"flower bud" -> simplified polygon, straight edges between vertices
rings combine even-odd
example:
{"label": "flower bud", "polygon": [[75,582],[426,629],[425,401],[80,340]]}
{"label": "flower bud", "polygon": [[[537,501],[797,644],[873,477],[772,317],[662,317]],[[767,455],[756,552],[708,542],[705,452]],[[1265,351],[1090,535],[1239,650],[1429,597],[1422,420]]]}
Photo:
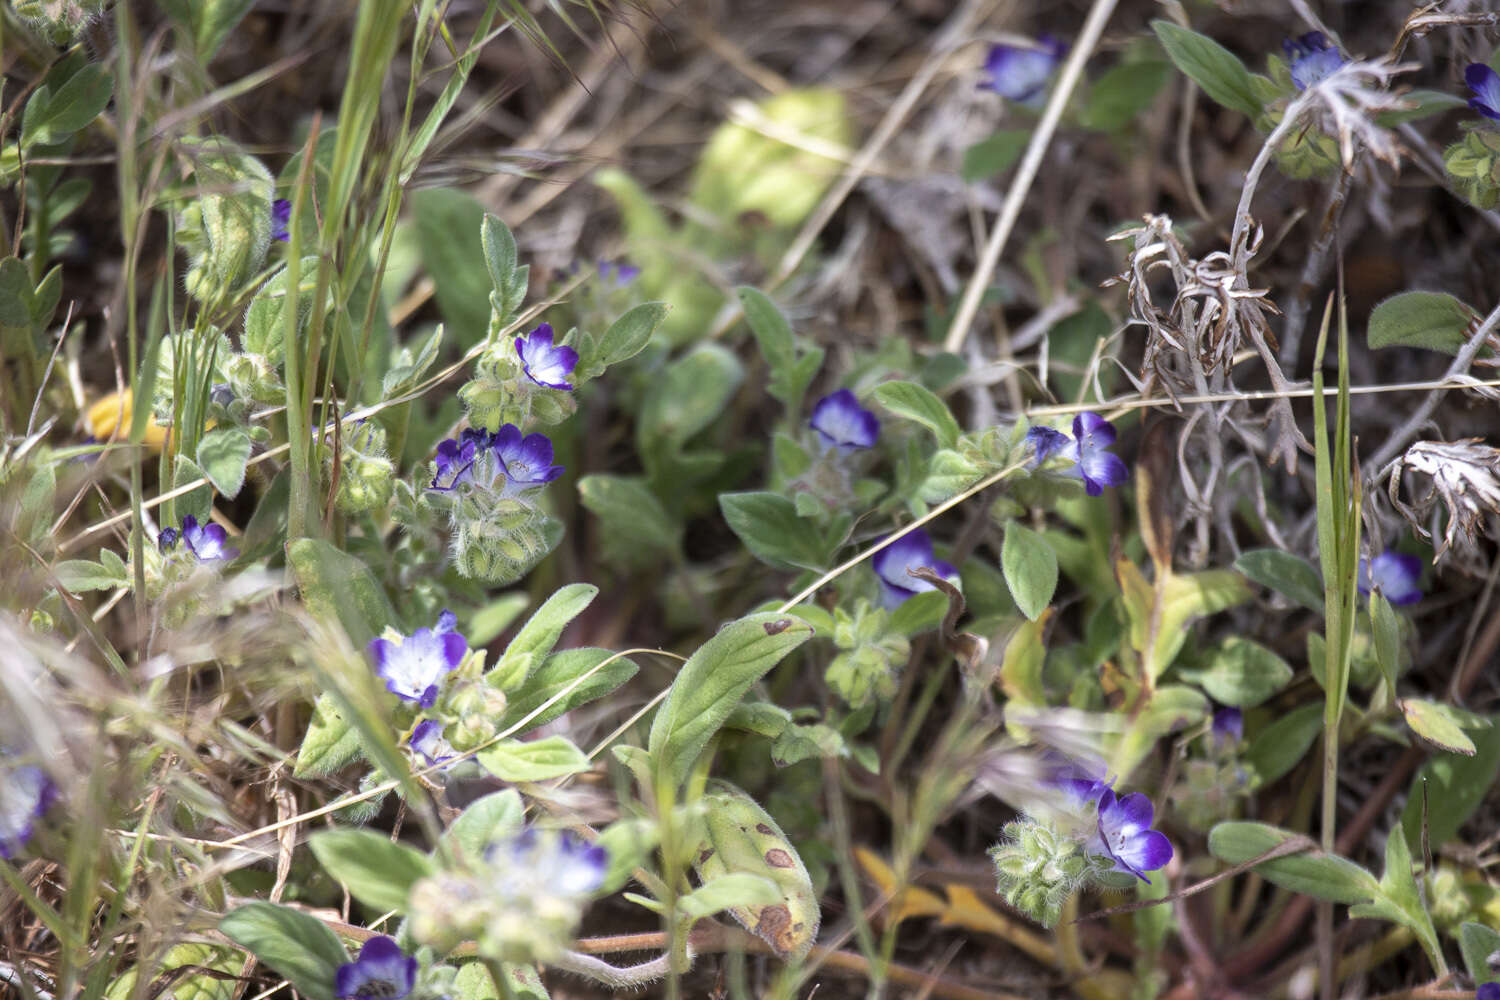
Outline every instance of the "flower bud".
{"label": "flower bud", "polygon": [[15,12],[45,34],[53,44],[64,45],[71,43],[82,30],[99,16],[105,5],[105,0],[14,0],[12,5]]}
{"label": "flower bud", "polygon": [[273,181],[268,170],[259,160],[222,138],[184,143],[192,157],[196,192],[178,212],[177,239],[190,256],[184,284],[189,294],[208,304],[225,299],[237,292],[263,265],[271,241]]}
{"label": "flower bud", "polygon": [[1492,128],[1476,128],[1468,131],[1462,140],[1448,147],[1444,154],[1445,169],[1456,186],[1468,201],[1476,207],[1485,210],[1495,208],[1500,201],[1500,132]]}

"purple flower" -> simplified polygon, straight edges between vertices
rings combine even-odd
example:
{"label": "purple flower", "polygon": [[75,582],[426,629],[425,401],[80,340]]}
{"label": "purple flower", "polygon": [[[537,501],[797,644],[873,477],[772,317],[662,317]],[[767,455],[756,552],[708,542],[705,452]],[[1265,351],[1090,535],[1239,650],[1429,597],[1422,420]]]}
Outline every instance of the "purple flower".
{"label": "purple flower", "polygon": [[159,551],[164,554],[174,550],[180,539],[180,533],[177,528],[165,527],[160,530],[157,541]]}
{"label": "purple flower", "polygon": [[1088,496],[1100,496],[1106,486],[1113,487],[1121,485],[1128,476],[1128,469],[1123,460],[1106,450],[1116,440],[1116,430],[1107,420],[1092,411],[1076,415],[1073,422],[1073,440],[1061,449],[1061,454],[1076,464],[1072,474],[1082,476]]}
{"label": "purple flower", "polygon": [[578,361],[578,354],[573,348],[565,346],[554,346],[554,335],[550,324],[542,323],[527,335],[516,339],[515,346],[525,374],[535,384],[552,389],[572,390],[574,386],[565,380],[573,371]]}
{"label": "purple flower", "polygon": [[1098,801],[1103,793],[1112,789],[1112,782],[1107,776],[1107,766],[1102,760],[1092,757],[1077,759],[1054,750],[1047,750],[1043,756],[1043,784],[1062,793],[1070,806],[1079,810]]}
{"label": "purple flower", "polygon": [[1348,62],[1337,48],[1331,45],[1321,32],[1314,31],[1302,35],[1295,39],[1283,40],[1283,48],[1288,58],[1290,74],[1293,82],[1299,91],[1304,90],[1327,77]]}
{"label": "purple flower", "polygon": [[408,740],[408,746],[425,759],[429,766],[436,766],[444,764],[456,756],[457,752],[444,737],[444,725],[437,720],[427,719],[418,724],[412,732]]}
{"label": "purple flower", "polygon": [[861,407],[854,393],[848,389],[840,389],[820,399],[814,408],[809,422],[825,447],[835,447],[842,453],[873,447],[879,432],[879,421],[873,413]]}
{"label": "purple flower", "polygon": [[1368,596],[1372,589],[1377,589],[1392,605],[1407,605],[1415,603],[1421,599],[1422,593],[1418,588],[1423,563],[1415,556],[1386,550],[1371,561],[1361,557],[1358,568],[1357,588],[1360,594]]}
{"label": "purple flower", "polygon": [[1491,120],[1500,122],[1500,74],[1488,65],[1481,63],[1473,63],[1468,65],[1465,71],[1465,82],[1475,95],[1469,102],[1470,108]]}
{"label": "purple flower", "polygon": [[1046,462],[1051,456],[1065,447],[1070,440],[1067,434],[1043,425],[1036,425],[1029,428],[1025,437],[1025,443],[1033,449],[1034,455],[1029,467],[1035,468]]}
{"label": "purple flower", "polygon": [[1114,861],[1114,870],[1133,874],[1150,884],[1144,872],[1162,869],[1173,857],[1172,845],[1165,835],[1150,828],[1155,814],[1149,797],[1137,792],[1118,798],[1113,790],[1106,790],[1100,795],[1097,822],[1097,839],[1090,848]]}
{"label": "purple flower", "polygon": [[562,475],[565,467],[553,465],[553,446],[547,435],[537,432],[523,437],[519,427],[506,423],[494,434],[490,447],[507,480],[505,490],[509,495],[541,487]]}
{"label": "purple flower", "polygon": [[1479,986],[1476,995],[1475,1000],[1500,1000],[1500,983],[1494,982],[1489,982]]}
{"label": "purple flower", "polygon": [[435,702],[441,679],[459,665],[467,651],[467,641],[456,630],[456,618],[446,610],[440,616],[434,629],[420,628],[397,643],[383,637],[374,638],[369,646],[378,676],[385,680],[386,689],[404,700],[413,701],[427,709]]}
{"label": "purple flower", "polygon": [[[565,896],[587,896],[602,887],[608,867],[608,855],[603,847],[588,842],[569,831],[542,833],[535,828],[528,828],[510,840],[493,843],[486,850],[486,860],[515,873],[513,889],[523,894],[535,895],[531,887],[543,886],[550,892]],[[503,885],[498,887],[503,894],[510,887]]]}
{"label": "purple flower", "polygon": [[32,836],[36,823],[57,798],[57,788],[43,769],[34,765],[6,766],[6,755],[0,750],[0,859],[9,860],[19,855]]}
{"label": "purple flower", "polygon": [[382,935],[371,938],[364,943],[355,961],[341,965],[335,973],[335,996],[341,1000],[402,1000],[410,994],[414,986],[418,965],[417,960],[405,954],[393,938]]}
{"label": "purple flower", "polygon": [[1243,738],[1243,715],[1240,709],[1232,707],[1225,707],[1217,710],[1213,717],[1211,728],[1212,736],[1216,747],[1225,745],[1236,746]]}
{"label": "purple flower", "polygon": [[624,261],[614,262],[599,260],[598,265],[598,272],[601,279],[608,280],[613,273],[613,284],[617,287],[623,287],[634,281],[639,275],[641,269]]}
{"label": "purple flower", "polygon": [[473,466],[478,451],[489,447],[492,440],[490,433],[482,429],[469,429],[463,430],[457,439],[446,439],[438,444],[434,460],[437,472],[429,488],[442,492],[452,491],[460,484],[473,481]]}
{"label": "purple flower", "polygon": [[887,608],[895,608],[916,594],[936,589],[933,584],[910,574],[910,570],[927,568],[946,580],[956,582],[960,576],[953,565],[935,558],[930,537],[920,528],[908,532],[891,544],[877,552],[873,558],[873,567],[880,580],[883,603]]}
{"label": "purple flower", "polygon": [[1041,35],[1035,46],[1015,46],[1000,44],[991,47],[986,62],[986,69],[991,77],[983,84],[1005,98],[1024,104],[1038,103],[1048,81],[1067,51],[1067,44],[1049,35]]}
{"label": "purple flower", "polygon": [[288,226],[291,218],[292,202],[287,199],[276,199],[272,206],[272,241],[289,242]]}
{"label": "purple flower", "polygon": [[224,545],[227,538],[225,529],[220,525],[211,523],[200,527],[194,515],[187,515],[182,521],[181,538],[187,547],[200,562],[235,559],[239,554],[239,549]]}

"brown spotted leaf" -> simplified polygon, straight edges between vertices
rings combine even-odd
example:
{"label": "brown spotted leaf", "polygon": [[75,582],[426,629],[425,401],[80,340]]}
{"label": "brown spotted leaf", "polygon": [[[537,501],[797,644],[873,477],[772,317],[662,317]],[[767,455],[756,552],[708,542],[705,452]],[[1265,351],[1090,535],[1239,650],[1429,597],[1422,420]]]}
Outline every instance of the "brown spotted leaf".
{"label": "brown spotted leaf", "polygon": [[726,909],[748,930],[765,941],[782,959],[800,959],[805,956],[816,938],[820,920],[817,898],[807,871],[794,847],[773,819],[747,793],[724,781],[712,780],[702,801],[706,809],[706,838],[692,861],[699,877],[706,885],[732,874],[746,874],[768,879],[777,887],[777,900],[731,906]]}

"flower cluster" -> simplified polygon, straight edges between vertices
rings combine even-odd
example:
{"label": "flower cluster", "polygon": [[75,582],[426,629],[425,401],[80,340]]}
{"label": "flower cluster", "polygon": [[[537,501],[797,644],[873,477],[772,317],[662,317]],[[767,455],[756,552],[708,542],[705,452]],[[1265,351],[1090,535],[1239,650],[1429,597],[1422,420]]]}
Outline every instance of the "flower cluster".
{"label": "flower cluster", "polygon": [[462,662],[468,651],[467,641],[456,629],[456,617],[446,609],[440,615],[434,628],[420,628],[407,637],[388,629],[389,636],[378,637],[370,641],[369,649],[377,675],[384,679],[386,690],[425,709],[434,705],[443,679]]}
{"label": "flower cluster", "polygon": [[1336,46],[1331,45],[1322,32],[1314,31],[1283,42],[1291,78],[1298,91],[1303,91],[1329,76],[1348,62]]}
{"label": "flower cluster", "polygon": [[157,541],[159,550],[165,555],[176,551],[179,541],[197,562],[228,561],[238,557],[239,549],[225,545],[227,538],[226,530],[220,525],[212,523],[200,526],[196,516],[188,515],[182,519],[180,530],[169,527],[161,529]]}
{"label": "flower cluster", "polygon": [[57,788],[42,768],[31,764],[12,764],[10,754],[0,747],[0,860],[9,860],[18,856],[33,836],[35,825],[58,797]]}
{"label": "flower cluster", "polygon": [[1044,790],[1055,794],[1065,808],[1055,820],[1027,816],[1006,826],[1001,843],[990,850],[997,874],[997,890],[1012,904],[1050,927],[1059,917],[1063,900],[1090,881],[1120,887],[1114,880],[1123,874],[1151,883],[1146,873],[1164,868],[1173,858],[1173,847],[1165,835],[1152,828],[1154,809],[1150,799],[1141,793],[1118,794],[1102,760],[1078,760],[1051,751],[1043,758],[1041,781]]}
{"label": "flower cluster", "polygon": [[990,78],[983,85],[1009,100],[1028,105],[1038,105],[1050,78],[1068,51],[1066,43],[1049,35],[1042,35],[1033,46],[994,45],[989,51],[985,66]]}
{"label": "flower cluster", "polygon": [[444,953],[462,941],[474,940],[481,955],[507,962],[545,961],[556,956],[571,941],[587,901],[603,885],[609,862],[604,849],[580,839],[569,832],[541,831],[532,828],[510,839],[490,844],[478,859],[468,859],[470,867],[445,871],[419,881],[411,891],[411,930],[415,939]]}
{"label": "flower cluster", "polygon": [[1072,424],[1073,437],[1041,424],[1027,430],[1026,441],[1034,451],[1031,468],[1038,468],[1056,454],[1072,463],[1066,474],[1083,479],[1088,496],[1100,496],[1105,487],[1118,487],[1128,476],[1128,468],[1122,459],[1107,450],[1116,441],[1116,430],[1108,420],[1093,412],[1077,414]]}
{"label": "flower cluster", "polygon": [[515,424],[505,424],[493,433],[480,429],[466,429],[455,439],[446,439],[438,445],[435,459],[436,471],[429,488],[441,492],[450,492],[462,486],[497,492],[499,496],[515,498],[544,486],[561,476],[565,470],[563,466],[553,464],[553,444],[547,436],[537,431],[525,436]]}
{"label": "flower cluster", "polygon": [[955,585],[959,582],[959,571],[951,564],[935,557],[931,539],[924,530],[916,529],[902,534],[897,540],[876,553],[872,560],[874,569],[880,583],[883,604],[887,608],[895,608],[917,594],[937,589],[933,583],[913,574],[919,569],[926,569]]}
{"label": "flower cluster", "polygon": [[335,974],[335,996],[340,1000],[402,1000],[410,994],[415,984],[418,964],[416,958],[407,956],[392,937],[381,935],[366,940],[355,961],[340,965]]}

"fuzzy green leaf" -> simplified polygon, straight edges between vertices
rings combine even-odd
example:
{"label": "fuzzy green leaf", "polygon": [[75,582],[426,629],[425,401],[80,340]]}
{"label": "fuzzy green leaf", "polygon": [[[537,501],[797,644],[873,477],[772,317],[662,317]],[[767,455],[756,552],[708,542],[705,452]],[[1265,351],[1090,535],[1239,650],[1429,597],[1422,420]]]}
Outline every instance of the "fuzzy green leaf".
{"label": "fuzzy green leaf", "polygon": [[393,842],[384,835],[361,829],[341,829],[315,833],[309,839],[309,846],[320,864],[356,898],[376,910],[405,913],[411,887],[418,880],[434,873],[435,865],[425,854],[405,845]]}
{"label": "fuzzy green leaf", "polygon": [[1017,606],[1028,619],[1036,621],[1048,607],[1055,591],[1058,579],[1057,558],[1049,543],[1038,533],[1013,520],[1005,523],[1002,550],[1002,566],[1006,582]]}
{"label": "fuzzy green leaf", "polygon": [[1320,614],[1324,610],[1322,579],[1317,569],[1304,558],[1276,549],[1256,549],[1244,553],[1234,562],[1234,567],[1252,580],[1275,591]]}
{"label": "fuzzy green leaf", "polygon": [[226,498],[232,499],[237,496],[244,483],[246,466],[251,453],[251,441],[249,435],[242,429],[235,426],[207,431],[200,440],[196,455],[198,463],[216,490]]}
{"label": "fuzzy green leaf", "polygon": [[684,779],[692,764],[751,685],[813,634],[810,625],[790,615],[765,613],[749,615],[726,625],[696,651],[682,667],[654,719],[647,744],[661,782],[675,784]]}
{"label": "fuzzy green leaf", "polygon": [[1500,725],[1495,725],[1498,717],[1490,716],[1490,727],[1473,729],[1472,737],[1476,750],[1474,756],[1437,754],[1425,762],[1414,779],[1402,815],[1402,824],[1411,847],[1415,850],[1420,843],[1424,796],[1430,846],[1436,850],[1450,842],[1462,826],[1475,812],[1500,775]]}
{"label": "fuzzy green leaf", "polygon": [[598,588],[590,584],[575,583],[559,588],[532,616],[512,640],[491,672],[491,682],[502,690],[508,690],[523,682],[551,651],[569,624],[588,607],[598,592]]}
{"label": "fuzzy green leaf", "polygon": [[812,521],[799,516],[793,503],[777,493],[760,491],[720,494],[719,501],[721,511],[728,525],[752,553],[762,561],[778,569],[802,569],[819,570],[823,568],[826,545],[817,527]]}
{"label": "fuzzy green leaf", "polygon": [[248,950],[267,966],[288,980],[296,990],[311,1000],[334,1000],[334,980],[337,969],[349,961],[349,957],[333,932],[319,920],[298,910],[266,902],[253,902],[240,907],[226,915],[219,923],[219,930],[232,941]]}
{"label": "fuzzy green leaf", "polygon": [[586,771],[590,766],[589,760],[577,746],[563,736],[551,736],[533,741],[504,740],[478,753],[476,759],[495,777],[507,782],[525,782],[546,780]]}
{"label": "fuzzy green leaf", "polygon": [[1252,81],[1252,76],[1238,57],[1208,37],[1165,20],[1153,20],[1151,25],[1173,63],[1203,89],[1204,93],[1219,104],[1256,119],[1264,109]]}
{"label": "fuzzy green leaf", "polygon": [[1477,312],[1447,292],[1410,291],[1391,296],[1379,303],[1370,314],[1367,331],[1368,346],[1373,350],[1394,346],[1419,347],[1455,356],[1467,342],[1469,328],[1478,318]]}
{"label": "fuzzy green leaf", "polygon": [[1448,752],[1474,756],[1476,752],[1475,744],[1465,733],[1446,705],[1419,699],[1400,699],[1399,704],[1408,724],[1418,736]]}
{"label": "fuzzy green leaf", "polygon": [[[1257,865],[1254,870],[1273,883],[1287,889],[1328,901],[1353,904],[1373,900],[1380,895],[1379,885],[1371,873],[1347,859],[1311,850],[1304,853],[1277,858]],[[1224,822],[1215,826],[1209,836],[1209,849],[1214,856],[1232,865],[1253,860],[1292,838],[1300,835],[1264,824],[1251,822]]]}
{"label": "fuzzy green leaf", "polygon": [[879,403],[897,415],[918,423],[933,432],[941,448],[954,448],[960,433],[959,425],[945,403],[933,393],[918,383],[906,381],[885,382],[875,388],[873,395]]}

